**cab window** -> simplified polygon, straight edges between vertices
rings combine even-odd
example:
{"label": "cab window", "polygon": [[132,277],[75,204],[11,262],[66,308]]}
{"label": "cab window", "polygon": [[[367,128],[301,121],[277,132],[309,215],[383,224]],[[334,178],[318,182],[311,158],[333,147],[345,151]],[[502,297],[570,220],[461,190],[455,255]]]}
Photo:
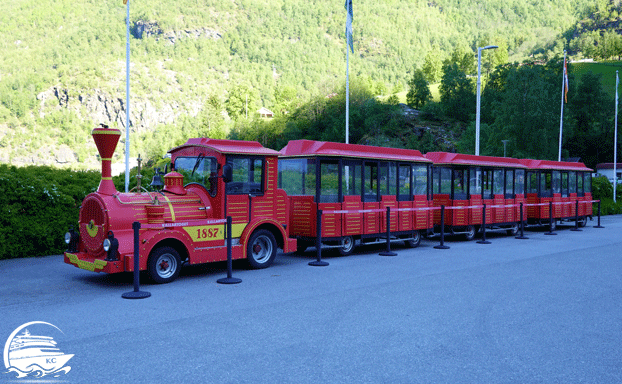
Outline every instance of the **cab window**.
{"label": "cab window", "polygon": [[264,164],[264,159],[256,157],[228,157],[227,162],[232,168],[232,181],[226,184],[226,188],[227,194],[244,194],[259,195],[263,194]]}
{"label": "cab window", "polygon": [[217,176],[218,164],[215,158],[200,155],[196,157],[177,157],[174,166],[175,171],[183,175],[185,184],[193,183],[197,183],[205,187],[213,198],[216,194],[217,190]]}

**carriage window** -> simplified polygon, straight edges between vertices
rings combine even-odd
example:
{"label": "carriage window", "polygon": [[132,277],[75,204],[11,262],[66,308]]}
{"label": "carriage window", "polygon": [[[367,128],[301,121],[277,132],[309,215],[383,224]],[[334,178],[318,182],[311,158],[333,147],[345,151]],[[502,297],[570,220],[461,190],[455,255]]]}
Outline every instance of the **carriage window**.
{"label": "carriage window", "polygon": [[339,202],[339,163],[336,161],[320,161],[320,202]]}
{"label": "carriage window", "polygon": [[428,181],[428,167],[424,165],[413,165],[412,169],[413,175],[413,195],[427,195]]}
{"label": "carriage window", "polygon": [[468,171],[465,169],[453,169],[453,194],[452,199],[459,200],[465,200],[467,197],[467,179]]}
{"label": "carriage window", "polygon": [[493,198],[492,191],[493,193],[492,182],[492,170],[487,169],[489,170],[483,170],[482,173],[482,198],[485,199],[491,199]]}
{"label": "carriage window", "polygon": [[264,161],[262,158],[244,157],[228,157],[227,162],[232,168],[232,181],[226,184],[226,189],[228,194],[263,194],[263,165]]}
{"label": "carriage window", "polygon": [[501,169],[495,169],[497,170],[493,170],[493,194],[496,195],[503,195],[504,193],[504,171]]}
{"label": "carriage window", "polygon": [[364,201],[378,201],[378,163],[365,162],[364,167],[364,184],[363,191],[364,195],[363,197]]}
{"label": "carriage window", "polygon": [[561,175],[561,191],[562,197],[568,197],[569,195],[569,186],[568,173],[566,172],[562,172]]}
{"label": "carriage window", "polygon": [[514,171],[512,170],[506,170],[505,173],[505,198],[514,198]]}
{"label": "carriage window", "polygon": [[515,191],[514,191],[518,196],[518,194],[523,195],[525,190],[525,171],[521,169],[517,170],[519,169],[515,170]]}
{"label": "carriage window", "polygon": [[288,195],[293,196],[307,195],[314,196],[316,191],[315,182],[315,164],[314,160],[308,159],[287,159],[279,161],[279,188],[284,189]]}
{"label": "carriage window", "polygon": [[436,167],[432,167],[432,193],[435,194],[439,194],[440,192],[440,168]]}
{"label": "carriage window", "polygon": [[577,176],[576,172],[572,171],[573,172],[569,172],[569,192],[570,194],[575,193],[576,195],[577,191]]}
{"label": "carriage window", "polygon": [[216,194],[217,190],[217,175],[218,165],[216,159],[212,157],[205,157],[201,155],[197,157],[177,157],[175,161],[174,169],[184,176],[184,183],[198,183],[204,186],[213,198]]}
{"label": "carriage window", "polygon": [[551,171],[547,171],[549,172],[542,172],[540,175],[540,197],[551,197],[552,195],[552,179],[553,179]]}
{"label": "carriage window", "polygon": [[397,196],[397,168],[395,163],[385,163],[380,163],[379,187],[381,196],[386,195]]}
{"label": "carriage window", "polygon": [[342,169],[342,189],[343,195],[361,196],[362,176],[361,171],[363,166],[359,163],[353,162],[344,162]]}
{"label": "carriage window", "polygon": [[538,175],[536,172],[530,171],[528,173],[527,171],[526,184],[526,192],[529,193],[538,193]]}
{"label": "carriage window", "polygon": [[450,194],[451,192],[451,169],[449,168],[441,167],[440,170],[440,193],[443,194]]}
{"label": "carriage window", "polygon": [[584,193],[591,193],[592,191],[592,178],[591,174],[587,173],[584,173]]}
{"label": "carriage window", "polygon": [[577,193],[580,197],[584,196],[584,182],[583,184],[584,178],[584,173],[582,172],[578,172],[577,175]]}
{"label": "carriage window", "polygon": [[412,200],[411,181],[411,166],[408,164],[400,164],[398,168],[398,176],[397,180],[398,184],[398,201],[407,201]]}
{"label": "carriage window", "polygon": [[470,183],[469,188],[469,192],[471,196],[481,196],[482,186],[482,172],[481,168],[473,168],[469,170]]}
{"label": "carriage window", "polygon": [[560,171],[553,171],[552,174],[552,190],[554,194],[557,193],[557,194],[561,193],[561,175]]}

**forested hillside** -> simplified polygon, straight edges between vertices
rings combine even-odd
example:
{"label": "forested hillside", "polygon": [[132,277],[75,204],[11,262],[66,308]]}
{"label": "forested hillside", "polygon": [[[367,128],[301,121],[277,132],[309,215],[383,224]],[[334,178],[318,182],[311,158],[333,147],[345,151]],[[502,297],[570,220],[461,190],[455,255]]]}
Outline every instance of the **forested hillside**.
{"label": "forested hillside", "polygon": [[[340,92],[345,80],[344,1],[260,0],[164,0],[157,2],[132,1],[130,10],[131,38],[131,99],[130,110],[133,136],[131,156],[161,156],[165,150],[193,135],[221,137],[231,131],[235,137],[246,136],[259,107],[266,106],[278,116],[309,115],[313,102]],[[93,126],[103,123],[125,129],[125,7],[122,0],[6,0],[0,6],[0,161],[23,165],[31,163],[96,167],[96,152],[88,135]],[[425,0],[354,1],[354,53],[350,57],[351,81],[370,96],[385,95],[405,90],[415,67],[424,65],[425,56],[434,51],[440,61],[449,58],[454,50],[472,54],[477,46],[495,43],[506,60],[520,62],[532,55],[544,61],[560,54],[570,40],[568,32],[593,11],[593,0]],[[391,130],[391,115],[367,122],[381,131]]]}

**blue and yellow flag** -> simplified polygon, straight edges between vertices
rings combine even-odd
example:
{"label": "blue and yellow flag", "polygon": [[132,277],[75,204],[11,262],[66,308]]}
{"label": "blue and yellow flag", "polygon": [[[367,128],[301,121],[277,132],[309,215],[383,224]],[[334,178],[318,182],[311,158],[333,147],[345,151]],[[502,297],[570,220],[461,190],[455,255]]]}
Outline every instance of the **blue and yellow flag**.
{"label": "blue and yellow flag", "polygon": [[345,8],[347,11],[346,34],[346,39],[347,43],[350,48],[350,49],[354,54],[353,47],[352,22],[353,18],[352,0],[346,0],[345,4]]}

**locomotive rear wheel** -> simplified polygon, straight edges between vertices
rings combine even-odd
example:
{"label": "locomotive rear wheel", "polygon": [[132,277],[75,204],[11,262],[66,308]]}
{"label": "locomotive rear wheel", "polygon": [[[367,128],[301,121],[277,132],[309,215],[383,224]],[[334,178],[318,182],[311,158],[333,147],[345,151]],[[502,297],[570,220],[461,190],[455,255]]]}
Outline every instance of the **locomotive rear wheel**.
{"label": "locomotive rear wheel", "polygon": [[179,254],[173,247],[160,247],[151,252],[148,261],[148,271],[150,276],[153,281],[159,284],[169,283],[175,280],[179,275],[181,267],[181,259]]}
{"label": "locomotive rear wheel", "polygon": [[338,249],[340,254],[343,256],[346,256],[351,255],[354,249],[354,240],[352,236],[346,236],[341,238],[340,245],[341,245]]}
{"label": "locomotive rear wheel", "polygon": [[263,269],[269,267],[272,263],[276,255],[277,247],[276,241],[273,234],[269,231],[264,229],[261,229],[254,232],[251,236],[247,245],[247,260],[252,269]]}

